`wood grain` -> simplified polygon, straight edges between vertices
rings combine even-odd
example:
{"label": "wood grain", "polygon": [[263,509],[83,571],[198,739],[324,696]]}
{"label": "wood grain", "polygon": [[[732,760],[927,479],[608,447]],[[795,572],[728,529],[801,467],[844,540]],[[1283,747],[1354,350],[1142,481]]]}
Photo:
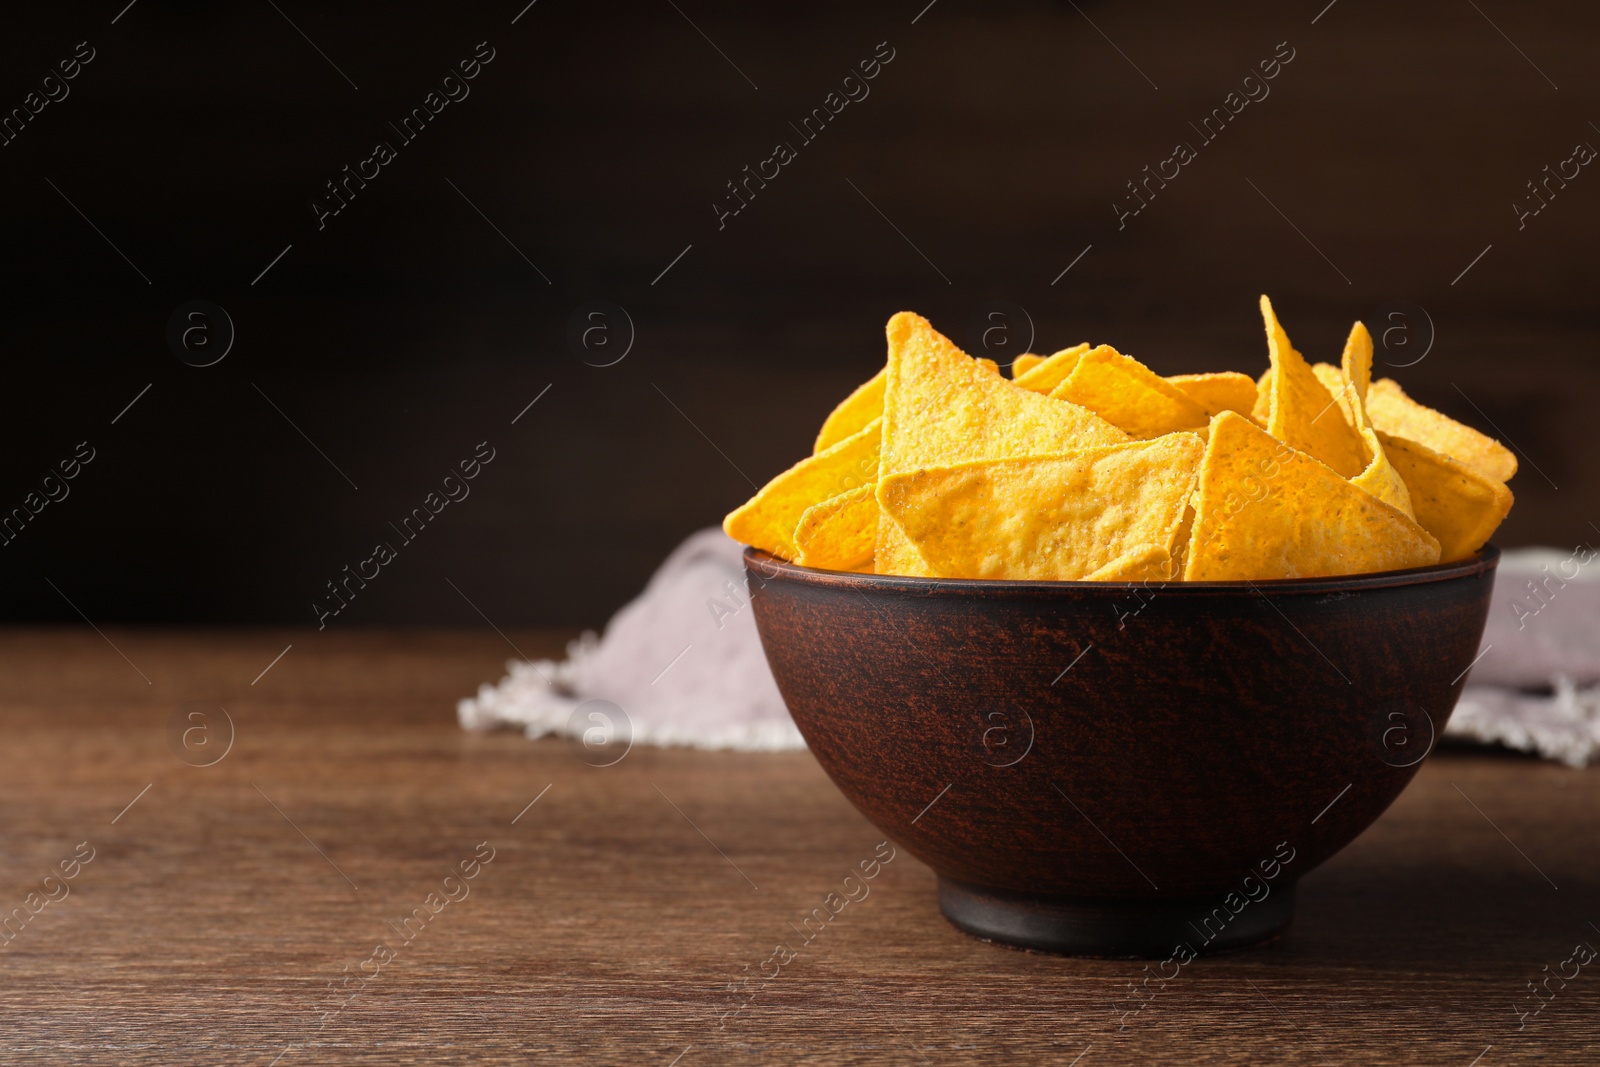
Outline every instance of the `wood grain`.
{"label": "wood grain", "polygon": [[[1584,940],[1600,945],[1600,861],[1592,848],[1600,778],[1511,756],[1443,752],[1433,757],[1387,816],[1301,885],[1300,913],[1287,939],[1262,949],[1193,962],[1138,1014],[1128,994],[1143,965],[1067,959],[994,947],[959,934],[936,913],[932,874],[903,851],[772,980],[746,999],[729,990],[766,959],[881,840],[830,784],[809,754],[745,755],[636,749],[613,768],[589,768],[562,742],[460,732],[453,701],[498,676],[509,650],[498,636],[454,633],[194,633],[107,631],[108,640],[84,629],[0,634],[0,798],[0,915],[15,909],[80,842],[91,842],[95,858],[0,950],[0,1062],[125,1064],[524,1063],[996,1063],[1407,1063],[1494,1064],[1588,1059],[1600,1037],[1595,974],[1581,973],[1520,1030],[1512,1006],[1532,1007],[1525,987]],[[232,750],[213,767],[187,767],[167,748],[167,718],[190,699],[222,704],[237,728]],[[483,841],[494,851],[461,899],[443,905],[408,944],[388,925],[420,906]],[[384,942],[396,953],[353,997],[330,989]],[[524,652],[550,654],[561,635],[512,633]],[[250,681],[291,641],[294,647],[254,685]]]}

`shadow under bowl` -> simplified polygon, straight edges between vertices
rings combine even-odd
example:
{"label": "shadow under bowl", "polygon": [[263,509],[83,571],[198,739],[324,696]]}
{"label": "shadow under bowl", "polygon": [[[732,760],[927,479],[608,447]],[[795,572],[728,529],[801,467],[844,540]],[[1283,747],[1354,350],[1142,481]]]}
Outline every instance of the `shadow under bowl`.
{"label": "shadow under bowl", "polygon": [[812,570],[751,549],[745,555],[755,619],[778,688],[814,755],[843,793],[866,817],[936,871],[941,911],[958,927],[982,938],[1077,955],[1160,958],[1242,947],[1278,936],[1291,921],[1294,883],[1369,827],[1401,792],[1446,725],[1482,639],[1499,551],[1488,545],[1471,559],[1425,568],[1354,576],[1250,582],[1119,583],[946,580]]}

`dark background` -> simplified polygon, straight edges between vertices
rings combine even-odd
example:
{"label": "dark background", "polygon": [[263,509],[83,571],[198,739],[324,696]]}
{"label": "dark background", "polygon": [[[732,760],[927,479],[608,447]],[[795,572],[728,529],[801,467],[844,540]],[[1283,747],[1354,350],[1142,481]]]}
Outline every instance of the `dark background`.
{"label": "dark background", "polygon": [[[832,403],[882,363],[884,319],[912,308],[970,347],[974,317],[998,304],[1025,309],[1043,352],[1082,340],[1111,342],[1163,372],[1265,367],[1256,295],[1269,292],[1302,352],[1335,361],[1352,318],[1389,334],[1391,371],[1416,397],[1509,440],[1524,457],[1501,544],[1570,543],[1597,536],[1595,263],[1600,177],[1590,166],[1520,231],[1511,205],[1543,168],[1600,139],[1599,11],[1581,2],[1049,3],[742,4],[716,0],[337,6],[282,0],[219,5],[117,0],[2,16],[0,108],[9,109],[82,40],[94,58],[0,155],[4,335],[0,510],[12,508],[82,439],[97,457],[0,555],[0,613],[12,620],[128,622],[315,622],[310,604],[344,564],[354,564],[484,439],[497,458],[331,625],[481,622],[469,599],[499,626],[597,624],[638,589],[664,554],[802,454]],[[721,231],[711,206],[745,164],[754,165],[884,40],[896,53],[871,86]],[[224,306],[238,334],[225,360],[196,369],[168,348],[168,316],[196,297]],[[624,360],[588,366],[566,339],[573,310],[595,298],[624,306],[637,336]],[[495,58],[411,145],[388,130],[483,40]],[[1201,147],[1191,128],[1286,40],[1296,56],[1215,142]],[[383,138],[399,156],[319,232],[309,204]],[[1120,232],[1111,204],[1183,139],[1200,155]],[[1011,312],[1013,352],[1029,329]],[[1394,301],[1425,310],[1389,321]]]}

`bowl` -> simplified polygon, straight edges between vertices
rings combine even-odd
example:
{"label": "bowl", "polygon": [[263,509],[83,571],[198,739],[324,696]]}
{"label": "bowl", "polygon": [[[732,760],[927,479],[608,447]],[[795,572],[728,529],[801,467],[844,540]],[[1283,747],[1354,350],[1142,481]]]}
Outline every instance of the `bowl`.
{"label": "bowl", "polygon": [[1078,956],[1176,958],[1259,943],[1283,933],[1292,918],[1295,883],[1370,826],[1407,785],[1448,720],[1483,636],[1499,551],[1488,545],[1471,559],[1424,568],[1354,576],[1248,582],[1128,583],[952,580],[819,571],[748,549],[744,556],[758,631],[779,690],[813,753],[843,794],[873,823],[935,871],[940,909],[955,926],[981,938]]}

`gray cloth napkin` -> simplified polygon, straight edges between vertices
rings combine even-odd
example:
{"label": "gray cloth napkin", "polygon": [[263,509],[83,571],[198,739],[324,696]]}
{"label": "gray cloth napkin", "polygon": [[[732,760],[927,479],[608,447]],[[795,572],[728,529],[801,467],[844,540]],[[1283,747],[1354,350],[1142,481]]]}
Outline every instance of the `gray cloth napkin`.
{"label": "gray cloth napkin", "polygon": [[471,730],[516,725],[532,737],[558,733],[600,754],[616,745],[611,733],[620,732],[632,743],[743,750],[786,750],[806,747],[790,718],[768,668],[748,604],[741,547],[715,527],[695,533],[668,557],[640,595],[611,618],[602,638],[588,632],[570,645],[566,661],[509,661],[507,677],[457,705],[461,724]]}
{"label": "gray cloth napkin", "polygon": [[1581,768],[1600,752],[1600,634],[1600,569],[1595,548],[1585,544],[1569,552],[1545,548],[1506,551],[1500,563],[1483,644],[1445,736],[1501,744]]}
{"label": "gray cloth napkin", "polygon": [[[517,726],[533,737],[556,733],[587,744],[598,730],[626,732],[628,742],[716,749],[785,750],[805,747],[771,679],[749,609],[740,546],[713,527],[694,534],[665,561],[642,594],[616,614],[601,638],[589,632],[571,645],[565,661],[510,661],[505,679],[458,703],[459,720],[467,729]],[[1501,562],[1483,646],[1445,736],[1507,746],[1582,767],[1600,750],[1600,579],[1594,551],[1585,546],[1571,553],[1550,549],[1506,551]]]}

